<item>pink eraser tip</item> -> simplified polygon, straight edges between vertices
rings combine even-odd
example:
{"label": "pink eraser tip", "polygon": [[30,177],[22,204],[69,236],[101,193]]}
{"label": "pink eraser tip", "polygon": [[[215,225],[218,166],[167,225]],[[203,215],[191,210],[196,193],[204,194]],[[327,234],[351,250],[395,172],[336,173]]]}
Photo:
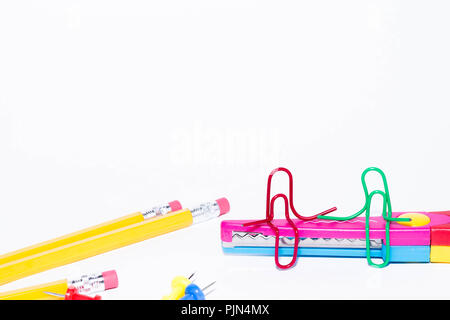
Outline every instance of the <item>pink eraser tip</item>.
{"label": "pink eraser tip", "polygon": [[118,287],[118,279],[117,274],[115,270],[111,270],[102,273],[103,278],[105,287],[105,290],[113,289]]}
{"label": "pink eraser tip", "polygon": [[177,211],[182,209],[182,207],[181,203],[177,200],[171,202],[169,202],[170,208],[171,206],[171,211]]}
{"label": "pink eraser tip", "polygon": [[217,199],[216,201],[220,209],[220,215],[226,214],[226,213],[230,211],[230,206],[229,201],[225,198],[219,198],[221,199]]}

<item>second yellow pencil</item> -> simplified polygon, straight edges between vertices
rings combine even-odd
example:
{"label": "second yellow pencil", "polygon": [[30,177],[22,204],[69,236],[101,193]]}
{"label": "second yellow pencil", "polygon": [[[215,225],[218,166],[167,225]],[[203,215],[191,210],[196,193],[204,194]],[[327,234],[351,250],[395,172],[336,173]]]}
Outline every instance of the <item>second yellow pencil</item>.
{"label": "second yellow pencil", "polygon": [[0,256],[0,265],[8,263],[50,250],[60,247],[95,236],[138,223],[150,218],[173,211],[181,210],[182,207],[179,201],[173,201],[158,207],[155,207],[143,213],[139,212],[131,214],[100,224],[50,240],[34,245],[5,254]]}

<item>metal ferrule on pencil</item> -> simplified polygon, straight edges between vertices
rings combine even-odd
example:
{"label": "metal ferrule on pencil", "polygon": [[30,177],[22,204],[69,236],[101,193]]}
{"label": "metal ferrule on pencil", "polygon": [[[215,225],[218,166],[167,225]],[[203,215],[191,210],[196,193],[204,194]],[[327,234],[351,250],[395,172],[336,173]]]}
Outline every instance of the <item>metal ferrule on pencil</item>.
{"label": "metal ferrule on pencil", "polygon": [[207,202],[203,203],[197,207],[190,209],[192,216],[192,223],[194,224],[210,220],[218,217],[225,213],[227,213],[230,209],[230,205],[227,199],[221,198],[215,201]]}
{"label": "metal ferrule on pencil", "polygon": [[193,219],[193,224],[194,224],[206,221],[220,216],[221,212],[221,210],[218,201],[213,201],[215,202],[209,202],[201,204],[197,207],[190,209]]}
{"label": "metal ferrule on pencil", "polygon": [[144,219],[148,219],[164,215],[172,211],[172,209],[169,203],[166,204],[158,207],[154,207],[151,209],[142,213]]}
{"label": "metal ferrule on pencil", "polygon": [[80,294],[87,294],[101,292],[105,291],[105,281],[104,277],[102,273],[95,273],[87,275],[83,275],[80,277],[72,279],[68,279],[68,285],[76,288]]}

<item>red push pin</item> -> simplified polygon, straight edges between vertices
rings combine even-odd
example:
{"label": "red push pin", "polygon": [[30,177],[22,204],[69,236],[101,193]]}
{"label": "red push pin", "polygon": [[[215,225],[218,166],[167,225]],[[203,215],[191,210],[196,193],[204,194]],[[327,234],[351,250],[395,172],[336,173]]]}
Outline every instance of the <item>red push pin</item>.
{"label": "red push pin", "polygon": [[97,295],[93,297],[92,297],[85,295],[79,294],[77,289],[76,288],[71,286],[72,287],[69,287],[65,295],[49,292],[44,292],[47,294],[59,297],[64,298],[64,300],[102,300],[101,296]]}
{"label": "red push pin", "polygon": [[65,295],[64,300],[101,300],[101,296],[97,295],[96,295],[93,297],[92,297],[85,295],[79,294],[77,289],[74,287],[69,287]]}

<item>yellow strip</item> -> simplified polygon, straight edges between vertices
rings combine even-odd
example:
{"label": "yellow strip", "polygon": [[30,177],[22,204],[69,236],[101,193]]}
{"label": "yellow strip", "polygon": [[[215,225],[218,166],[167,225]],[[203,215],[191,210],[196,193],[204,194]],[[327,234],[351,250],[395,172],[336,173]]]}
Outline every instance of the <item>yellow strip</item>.
{"label": "yellow strip", "polygon": [[71,263],[141,241],[183,228],[192,224],[192,215],[188,209],[185,209],[162,216],[151,219],[89,238],[37,254],[18,260],[12,261],[6,264],[0,265],[0,285],[40,272]]}
{"label": "yellow strip", "polygon": [[444,263],[450,263],[450,246],[431,246],[430,256],[430,260],[431,262]]}
{"label": "yellow strip", "polygon": [[65,280],[61,280],[49,283],[33,286],[16,290],[0,293],[0,300],[63,300],[64,298],[46,294],[45,292],[50,292],[65,295],[68,289],[67,280],[63,279]]}
{"label": "yellow strip", "polygon": [[141,213],[138,212],[113,220],[91,227],[79,231],[57,238],[34,245],[12,252],[0,256],[0,265],[2,265],[17,260],[21,259],[66,245],[75,242],[104,233],[137,223],[142,222],[144,219]]}

